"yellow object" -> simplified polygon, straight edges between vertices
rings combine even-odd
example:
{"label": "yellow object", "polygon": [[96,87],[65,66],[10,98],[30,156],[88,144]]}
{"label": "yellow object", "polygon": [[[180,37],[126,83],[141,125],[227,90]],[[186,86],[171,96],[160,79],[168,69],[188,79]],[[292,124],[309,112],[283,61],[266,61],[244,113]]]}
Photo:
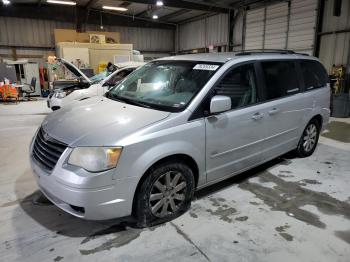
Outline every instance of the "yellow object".
{"label": "yellow object", "polygon": [[332,70],[331,68],[331,73],[332,75],[335,79],[336,80],[333,87],[335,95],[336,94],[341,93],[343,88],[343,83],[345,75],[345,67],[342,65],[333,65]]}
{"label": "yellow object", "polygon": [[119,160],[121,153],[122,149],[120,148],[109,148],[111,149],[107,149],[107,159],[108,159],[107,163],[108,167],[110,167],[111,168],[116,166]]}
{"label": "yellow object", "polygon": [[98,71],[99,73],[104,71],[106,68],[108,64],[108,62],[104,62],[106,61],[102,62],[99,62],[98,67]]}

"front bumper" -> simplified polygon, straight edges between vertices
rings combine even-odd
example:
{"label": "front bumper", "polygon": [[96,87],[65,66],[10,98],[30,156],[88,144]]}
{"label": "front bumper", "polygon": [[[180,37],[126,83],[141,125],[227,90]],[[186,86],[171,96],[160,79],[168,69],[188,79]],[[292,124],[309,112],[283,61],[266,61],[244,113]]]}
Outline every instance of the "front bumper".
{"label": "front bumper", "polygon": [[47,102],[47,106],[52,109],[53,108],[61,108],[62,104],[62,100],[61,98],[57,98],[53,96],[52,97],[48,97]]}
{"label": "front bumper", "polygon": [[61,209],[77,217],[92,220],[102,220],[131,216],[134,193],[138,182],[136,178],[115,179],[115,170],[110,170],[99,174],[93,173],[89,173],[82,169],[70,170],[64,167],[64,160],[69,154],[71,149],[68,148],[62,155],[60,159],[51,173],[45,172],[32,156],[30,158],[31,167],[40,190],[48,199]]}

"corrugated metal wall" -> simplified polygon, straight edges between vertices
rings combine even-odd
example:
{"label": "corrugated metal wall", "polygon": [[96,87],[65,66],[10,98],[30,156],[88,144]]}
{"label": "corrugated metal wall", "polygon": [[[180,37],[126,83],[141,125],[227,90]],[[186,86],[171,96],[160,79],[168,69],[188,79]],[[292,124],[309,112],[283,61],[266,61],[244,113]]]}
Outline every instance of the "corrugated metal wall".
{"label": "corrugated metal wall", "polygon": [[317,16],[317,0],[292,0],[289,6],[287,2],[270,5],[266,7],[247,11],[246,17],[245,40],[244,49],[291,49],[312,54],[314,46],[315,36],[315,31]]}
{"label": "corrugated metal wall", "polygon": [[266,22],[265,29],[264,48],[269,49],[276,49],[285,48],[287,45],[287,41],[288,19],[288,3],[281,3],[279,4],[271,5],[266,8]]}
{"label": "corrugated metal wall", "polygon": [[247,11],[246,17],[246,21],[245,40],[244,49],[262,49],[263,47],[264,34],[265,22],[265,8],[261,8],[259,9],[251,10]]}
{"label": "corrugated metal wall", "polygon": [[244,12],[240,10],[235,19],[233,35],[233,50],[235,51],[242,50],[243,39],[242,34],[243,34],[243,30]]}
{"label": "corrugated metal wall", "polygon": [[[116,26],[104,26],[104,30],[114,32],[120,32],[121,39],[121,43],[132,43],[134,49],[145,51],[157,51],[174,52],[174,30],[163,29],[147,28],[128,27]],[[88,25],[86,30],[96,31],[100,31],[100,26],[96,25]]]}
{"label": "corrugated metal wall", "polygon": [[[350,61],[348,61],[350,45],[350,32],[345,32],[341,33],[333,33],[321,36],[320,43],[320,50],[319,57],[328,70],[330,71],[333,64],[339,65],[340,64],[346,65]],[[323,19],[322,28],[322,32],[333,32],[343,30],[350,30],[350,1],[343,0],[342,2],[341,15],[338,17],[333,15],[333,0],[327,0],[325,3]]]}
{"label": "corrugated metal wall", "polygon": [[210,45],[218,46],[221,45],[228,45],[228,14],[219,14],[212,16],[183,24],[179,26],[179,39],[178,39],[180,51],[207,47]]}
{"label": "corrugated metal wall", "polygon": [[70,29],[74,29],[74,24],[70,23],[59,22],[50,20],[41,20],[21,18],[4,17],[0,17],[0,45],[22,46],[43,47],[50,47],[54,46],[54,36],[53,36],[55,28]]}
{"label": "corrugated metal wall", "polygon": [[[43,20],[7,17],[0,17],[0,45],[20,46],[43,47],[54,47],[54,28],[61,28],[74,29],[74,23],[66,23],[49,20]],[[142,28],[130,27],[109,26],[105,26],[106,31],[121,32],[121,43],[133,43],[135,49],[143,51],[164,51],[168,52],[174,50],[174,31],[165,29]],[[87,30],[99,30],[99,26],[95,25],[88,25]]]}
{"label": "corrugated metal wall", "polygon": [[317,16],[317,12],[318,0],[292,0],[291,3],[290,16],[289,27],[288,44],[287,48],[311,54],[313,53],[315,39],[315,35]]}

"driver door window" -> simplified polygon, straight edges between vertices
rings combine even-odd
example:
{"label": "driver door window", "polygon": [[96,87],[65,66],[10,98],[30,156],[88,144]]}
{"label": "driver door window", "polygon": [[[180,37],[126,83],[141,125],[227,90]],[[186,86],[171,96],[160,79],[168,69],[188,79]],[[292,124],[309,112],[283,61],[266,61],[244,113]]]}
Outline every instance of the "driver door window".
{"label": "driver door window", "polygon": [[257,103],[257,91],[256,76],[254,68],[254,64],[247,64],[235,68],[228,72],[215,88],[215,94],[227,96],[231,98],[231,109],[234,109],[248,106]]}

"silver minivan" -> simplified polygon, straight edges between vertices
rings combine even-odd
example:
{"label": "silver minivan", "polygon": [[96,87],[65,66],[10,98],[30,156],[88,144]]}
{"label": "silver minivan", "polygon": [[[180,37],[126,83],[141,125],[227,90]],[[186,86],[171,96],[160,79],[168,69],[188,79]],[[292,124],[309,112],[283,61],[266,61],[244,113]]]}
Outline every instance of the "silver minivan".
{"label": "silver minivan", "polygon": [[190,207],[191,199],[195,191],[261,164],[292,150],[302,157],[310,156],[315,150],[320,132],[329,121],[330,87],[326,70],[316,58],[287,51],[253,52],[184,55],[158,59],[143,66],[132,73],[103,97],[97,97],[81,101],[77,104],[54,112],[47,116],[38,130],[30,146],[31,165],[39,187],[43,194],[58,207],[75,216],[91,220],[101,220],[122,217],[134,217],[140,226],[148,226],[170,220],[180,215]]}

